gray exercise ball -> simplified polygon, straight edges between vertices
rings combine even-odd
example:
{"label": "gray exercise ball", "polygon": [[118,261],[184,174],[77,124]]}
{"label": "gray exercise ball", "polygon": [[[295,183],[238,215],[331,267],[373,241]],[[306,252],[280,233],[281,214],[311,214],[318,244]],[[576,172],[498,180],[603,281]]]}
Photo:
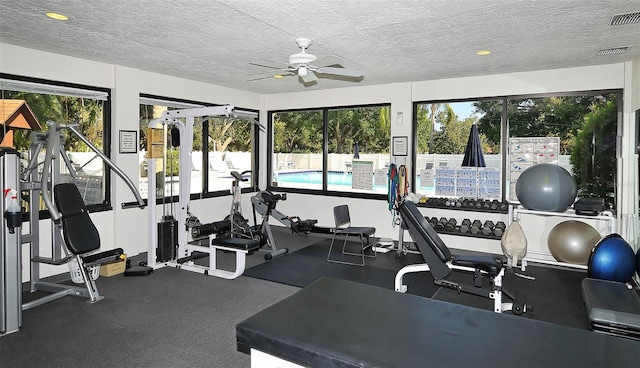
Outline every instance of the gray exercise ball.
{"label": "gray exercise ball", "polygon": [[521,174],[516,183],[516,194],[518,199],[524,208],[532,210],[556,212],[564,212],[574,203],[577,193],[577,186],[575,181],[569,172],[560,166],[553,164],[538,164],[528,168]]}
{"label": "gray exercise ball", "polygon": [[564,262],[583,265],[587,265],[592,250],[596,244],[600,241],[601,237],[600,233],[594,228],[588,224],[580,221],[571,220],[557,224],[551,231],[548,236],[548,248],[555,259],[559,261]]}

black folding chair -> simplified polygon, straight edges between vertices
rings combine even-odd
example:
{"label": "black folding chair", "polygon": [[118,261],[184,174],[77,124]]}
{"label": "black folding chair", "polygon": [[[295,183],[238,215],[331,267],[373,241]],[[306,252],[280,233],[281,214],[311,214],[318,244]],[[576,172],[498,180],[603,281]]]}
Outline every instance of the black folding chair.
{"label": "black folding chair", "polygon": [[[359,227],[351,226],[351,222],[348,205],[340,205],[333,208],[335,223],[335,227],[327,259],[328,262],[360,266],[364,266],[364,257],[376,258],[376,252],[370,240],[371,237],[375,234],[376,230],[374,227]],[[343,236],[344,240],[342,250],[342,254],[361,257],[361,263],[357,263],[334,259],[331,258],[332,250],[337,235]],[[347,240],[350,236],[358,236],[360,241],[360,252],[358,253],[345,251]],[[366,255],[365,253],[367,249],[371,250],[373,254]]]}

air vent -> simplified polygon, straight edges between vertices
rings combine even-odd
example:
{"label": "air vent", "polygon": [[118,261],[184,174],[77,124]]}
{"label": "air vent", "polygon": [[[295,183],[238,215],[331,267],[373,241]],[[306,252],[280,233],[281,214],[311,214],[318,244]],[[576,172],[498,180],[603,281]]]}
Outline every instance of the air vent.
{"label": "air vent", "polygon": [[640,23],[640,10],[639,12],[635,12],[620,14],[616,14],[612,16],[610,23],[611,26],[633,24]]}
{"label": "air vent", "polygon": [[629,49],[628,45],[625,47],[618,47],[603,49],[598,50],[598,55],[617,55],[626,53]]}

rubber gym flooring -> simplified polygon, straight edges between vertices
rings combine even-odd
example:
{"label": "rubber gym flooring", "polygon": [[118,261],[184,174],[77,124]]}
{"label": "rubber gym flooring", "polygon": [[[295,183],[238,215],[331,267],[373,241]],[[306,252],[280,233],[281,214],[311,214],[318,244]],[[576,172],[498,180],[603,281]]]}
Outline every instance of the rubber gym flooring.
{"label": "rubber gym flooring", "polygon": [[[393,290],[395,274],[403,267],[410,264],[425,263],[420,254],[408,254],[397,258],[395,252],[378,253],[376,258],[366,258],[364,267],[330,263],[326,261],[331,239],[325,239],[287,255],[251,268],[245,272],[245,276],[253,277],[299,287],[304,287],[321,277],[334,277],[381,287]],[[506,275],[503,281],[504,288],[524,299],[533,307],[533,313],[527,313],[523,317],[584,329],[588,329],[588,318],[582,299],[580,283],[587,276],[585,271],[533,265],[529,264],[525,272],[518,272],[536,279],[530,280],[513,275]],[[408,293],[489,310],[493,310],[493,301],[489,299],[437,286],[428,272],[406,274],[404,281],[408,288]],[[454,272],[448,279],[473,286],[473,277],[472,273]],[[336,241],[331,257],[346,260],[359,262],[360,258],[339,254],[343,242]],[[489,280],[485,278],[484,287],[488,288]],[[505,296],[503,302],[509,301]]]}
{"label": "rubber gym flooring", "polygon": [[[106,299],[91,305],[82,298],[68,296],[24,312],[20,331],[0,337],[0,367],[250,367],[250,357],[236,350],[235,328],[236,324],[291,295],[319,277],[331,276],[392,289],[396,272],[404,265],[423,262],[421,255],[410,254],[397,259],[394,253],[380,254],[374,259],[367,258],[365,267],[327,263],[326,258],[330,240],[324,235],[312,235],[306,240],[274,226],[274,236],[279,247],[289,247],[289,254],[266,263],[261,252],[247,257],[246,274],[232,281],[172,268],[159,269],[149,276],[137,277],[116,276],[95,280],[100,292]],[[528,266],[526,274],[537,277],[535,281],[512,277],[505,277],[505,287],[525,294],[536,313],[522,317],[587,329],[587,319],[581,296],[580,281],[586,276],[585,272],[544,267]],[[414,273],[405,278],[410,293],[491,310],[491,300],[442,289],[434,285],[428,273]],[[218,254],[220,267],[233,266],[233,254]],[[401,318],[402,311],[394,310],[394,305],[379,305],[380,313],[392,313]],[[455,274],[455,280],[472,284],[471,274]],[[23,301],[33,299],[34,295],[25,290]],[[514,338],[526,331],[513,331]],[[134,264],[145,257],[135,257]]]}

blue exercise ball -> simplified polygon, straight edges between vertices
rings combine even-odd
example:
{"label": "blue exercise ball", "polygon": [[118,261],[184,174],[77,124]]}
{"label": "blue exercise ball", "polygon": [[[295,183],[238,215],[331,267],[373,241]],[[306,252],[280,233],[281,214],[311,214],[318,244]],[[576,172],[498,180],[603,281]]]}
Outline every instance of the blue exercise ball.
{"label": "blue exercise ball", "polygon": [[577,185],[574,179],[570,173],[559,165],[551,164],[538,164],[528,168],[522,172],[516,183],[516,195],[524,208],[532,210],[556,212],[564,212],[574,203],[577,193]]}
{"label": "blue exercise ball", "polygon": [[639,278],[640,276],[640,248],[639,248],[636,254],[636,271]]}
{"label": "blue exercise ball", "polygon": [[632,248],[619,234],[610,234],[599,241],[593,249],[589,259],[588,268],[588,277],[605,280],[620,282],[627,282],[632,279],[636,266],[636,257]]}

